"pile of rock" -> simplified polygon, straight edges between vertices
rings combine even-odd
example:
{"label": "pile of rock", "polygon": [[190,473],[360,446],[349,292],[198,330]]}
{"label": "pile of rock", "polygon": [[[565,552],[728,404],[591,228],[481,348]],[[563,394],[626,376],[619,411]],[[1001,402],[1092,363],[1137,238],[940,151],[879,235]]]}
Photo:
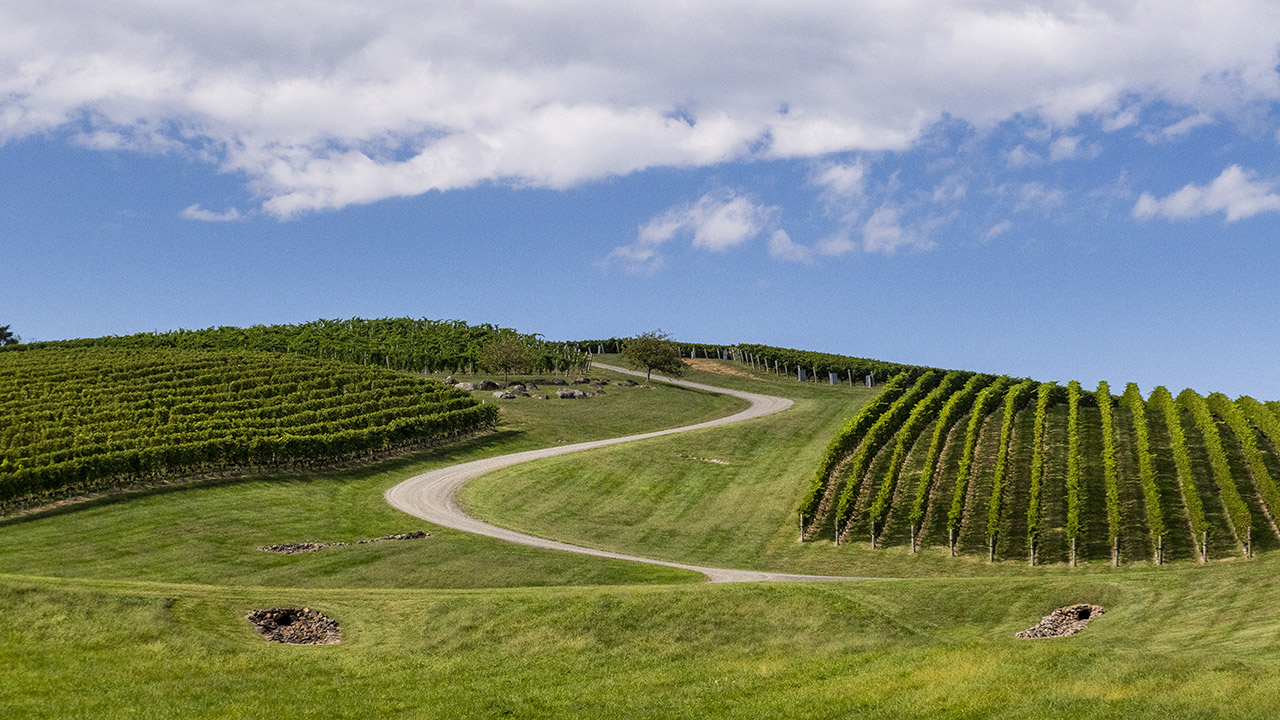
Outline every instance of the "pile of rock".
{"label": "pile of rock", "polygon": [[1053,610],[1051,614],[1043,617],[1039,624],[1026,630],[1016,633],[1016,637],[1022,639],[1030,639],[1060,637],[1066,637],[1080,632],[1095,617],[1106,612],[1102,606],[1082,603],[1067,606]]}
{"label": "pile of rock", "polygon": [[423,531],[413,531],[406,533],[388,535],[371,539],[358,541],[356,544],[364,544],[388,541],[395,541],[421,539],[431,536],[431,533]]}
{"label": "pile of rock", "polygon": [[[492,397],[499,400],[508,400],[524,397],[530,397],[541,400],[547,400],[550,396],[543,394],[534,394],[530,395],[530,391],[538,389],[540,384],[554,386],[589,385],[591,391],[583,391],[568,387],[564,387],[556,392],[556,396],[562,399],[582,399],[607,394],[604,387],[611,383],[608,379],[579,376],[570,382],[562,378],[545,379],[539,378],[523,383],[516,381],[507,382],[505,389],[490,381],[472,382],[458,382],[450,376],[445,378],[444,383],[459,389],[470,391],[492,391]],[[638,384],[630,380],[620,380],[615,385],[626,387],[634,387]]]}
{"label": "pile of rock", "polygon": [[345,542],[322,543],[318,542],[301,542],[299,543],[289,543],[261,546],[257,547],[261,551],[288,555],[295,554],[315,552],[328,548],[350,545]]}
{"label": "pile of rock", "polygon": [[[261,551],[287,555],[314,552],[329,548],[347,546],[352,544],[345,542],[331,542],[327,543],[315,542],[300,542],[261,546],[257,547]],[[423,531],[414,531],[407,533],[389,535],[376,538],[357,541],[356,545],[378,542],[419,539],[430,537],[431,533]]]}
{"label": "pile of rock", "polygon": [[273,608],[261,610],[251,610],[245,616],[265,638],[273,642],[288,644],[316,645],[335,644],[341,641],[341,629],[336,621],[317,611],[309,608]]}

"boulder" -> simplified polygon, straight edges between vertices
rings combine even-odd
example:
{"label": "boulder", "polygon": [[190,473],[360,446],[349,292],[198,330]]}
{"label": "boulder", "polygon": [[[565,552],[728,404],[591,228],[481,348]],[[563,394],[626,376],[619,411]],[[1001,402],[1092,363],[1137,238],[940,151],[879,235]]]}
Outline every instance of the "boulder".
{"label": "boulder", "polygon": [[562,399],[574,399],[585,398],[586,394],[580,390],[568,388],[565,388],[557,391],[557,396]]}
{"label": "boulder", "polygon": [[535,399],[540,400],[548,400],[550,396],[543,394],[538,394],[531,396]]}
{"label": "boulder", "polygon": [[513,391],[522,391],[526,390],[526,386],[524,384],[514,381],[506,385],[507,389]]}
{"label": "boulder", "polygon": [[477,388],[476,384],[469,382],[459,382],[454,385],[454,387],[461,390],[470,391],[476,390]]}
{"label": "boulder", "polygon": [[628,379],[624,379],[616,382],[615,384],[619,386],[626,387],[634,387],[638,385],[636,382]]}
{"label": "boulder", "polygon": [[455,378],[451,375],[447,375],[442,382],[447,385],[455,385],[457,382]]}
{"label": "boulder", "polygon": [[543,384],[547,384],[559,386],[563,386],[568,384],[564,379],[560,378],[555,378],[550,381]]}
{"label": "boulder", "polygon": [[580,376],[571,382],[575,385],[588,384],[592,381],[589,378]]}
{"label": "boulder", "polygon": [[485,380],[477,384],[476,389],[486,391],[498,390],[501,387],[496,383],[491,381]]}
{"label": "boulder", "polygon": [[505,390],[493,391],[492,396],[496,399],[503,399],[505,400],[514,399],[517,397],[515,394]]}

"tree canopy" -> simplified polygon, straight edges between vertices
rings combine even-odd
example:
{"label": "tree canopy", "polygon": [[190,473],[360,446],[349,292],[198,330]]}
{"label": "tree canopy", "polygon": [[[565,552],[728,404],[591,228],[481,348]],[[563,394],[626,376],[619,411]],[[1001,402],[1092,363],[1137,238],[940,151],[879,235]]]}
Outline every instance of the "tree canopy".
{"label": "tree canopy", "polygon": [[482,368],[492,372],[502,372],[506,381],[509,374],[513,372],[526,372],[532,363],[533,355],[529,347],[515,337],[505,336],[493,341],[481,349],[479,356],[479,363]]}
{"label": "tree canopy", "polygon": [[9,325],[0,326],[0,346],[9,345],[15,345],[21,343],[21,338],[12,332]]}
{"label": "tree canopy", "polygon": [[654,370],[676,377],[682,376],[685,365],[678,345],[665,333],[660,330],[643,333],[624,342],[621,354],[633,368],[646,370],[646,381],[649,381]]}

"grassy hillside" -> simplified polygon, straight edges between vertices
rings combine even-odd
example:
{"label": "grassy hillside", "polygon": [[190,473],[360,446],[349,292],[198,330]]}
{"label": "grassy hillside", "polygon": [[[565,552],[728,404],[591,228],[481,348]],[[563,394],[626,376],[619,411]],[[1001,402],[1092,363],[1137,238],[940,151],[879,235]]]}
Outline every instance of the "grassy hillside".
{"label": "grassy hillside", "polygon": [[[1235,537],[1220,530],[1240,527],[1220,482],[1279,467],[1256,407],[1237,403],[1256,428],[1257,462],[1227,424],[1221,399],[1205,399],[1218,443],[1196,423],[1205,411],[1188,395],[1174,406],[1186,453],[1182,464],[1163,414],[1149,401],[1145,418],[1170,563],[1159,568],[1136,559],[1152,548],[1134,412],[1117,398],[1112,412],[1123,567],[1112,569],[1101,411],[1087,398],[1072,421],[1065,393],[1038,412],[1036,391],[1005,415],[1007,382],[975,427],[970,481],[961,494],[961,535],[976,549],[952,559],[944,539],[971,411],[956,408],[949,428],[930,416],[884,437],[848,505],[855,518],[886,498],[878,550],[864,537],[799,543],[798,507],[833,437],[882,389],[806,382],[737,361],[710,361],[689,379],[793,398],[792,410],[742,424],[649,440],[511,468],[476,481],[463,495],[470,508],[500,523],[552,537],[672,559],[750,568],[898,577],[868,582],[725,586],[700,583],[693,573],[514,546],[421,523],[386,506],[383,491],[415,473],[480,457],[697,422],[739,410],[741,401],[677,387],[620,388],[584,401],[502,401],[497,432],[360,466],[322,472],[305,468],[111,496],[0,523],[0,717],[653,717],[1274,717],[1280,710],[1280,628],[1272,608],[1280,590],[1280,552],[1244,560]],[[284,605],[319,608],[343,624],[342,644],[309,648],[267,644],[244,619],[247,610]],[[1012,637],[1055,607],[1087,601],[1108,608],[1082,634],[1064,640],[1022,641]],[[344,547],[293,557],[262,553],[261,543],[356,540],[417,529],[433,533],[423,540]],[[1040,444],[1040,567],[1015,554],[1030,533],[1036,444]],[[1212,556],[1235,561],[1197,565],[1185,494],[1200,498]],[[1070,467],[1078,467],[1081,566],[1067,567]],[[1237,490],[1255,536],[1268,519],[1259,498]],[[998,562],[987,564],[985,531],[992,516],[999,525]],[[940,380],[918,400],[982,384]],[[910,553],[915,498],[921,498],[921,551]],[[1007,482],[991,516],[1002,444]]]}
{"label": "grassy hillside", "polygon": [[[939,717],[1070,718],[1273,717],[1280,708],[1280,675],[1276,669],[1280,628],[1270,600],[1280,594],[1276,563],[1269,559],[1178,572],[1136,572],[1115,578],[939,579],[833,584],[512,589],[499,591],[390,591],[238,588],[109,581],[51,581],[0,576],[0,667],[5,673],[0,710],[6,717],[43,718],[188,717],[368,718],[599,717],[935,718]],[[345,637],[339,646],[296,647],[267,644],[244,621],[246,610],[282,605],[313,606],[341,620]],[[1012,637],[1051,609],[1081,600],[1108,608],[1082,634],[1062,640],[1021,641]]]}
{"label": "grassy hillside", "polygon": [[[647,388],[612,388],[608,394],[581,401],[539,401],[527,398],[501,403],[497,431],[446,446],[413,452],[371,464],[330,471],[300,470],[156,488],[51,510],[37,515],[0,521],[0,573],[243,586],[348,587],[492,587],[690,580],[702,577],[681,571],[535,550],[427,525],[388,507],[382,496],[386,489],[415,474],[469,460],[564,443],[591,440],[688,424],[737,412],[745,403],[734,398],[664,385]],[[428,529],[434,536],[426,541],[340,548],[307,555],[280,556],[257,551],[259,545],[308,541],[355,541],[417,529]],[[619,379],[614,374],[596,370],[592,376]]]}

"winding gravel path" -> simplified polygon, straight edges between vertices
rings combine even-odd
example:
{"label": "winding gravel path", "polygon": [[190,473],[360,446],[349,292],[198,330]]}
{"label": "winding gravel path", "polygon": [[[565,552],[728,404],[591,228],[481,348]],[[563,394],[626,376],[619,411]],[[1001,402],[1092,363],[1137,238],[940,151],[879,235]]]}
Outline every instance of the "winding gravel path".
{"label": "winding gravel path", "polygon": [[[733,415],[693,425],[640,434],[522,452],[478,460],[432,471],[407,479],[384,493],[388,503],[399,510],[441,526],[535,547],[690,570],[702,573],[712,582],[850,581],[869,578],[804,575],[709,567],[673,562],[574,545],[529,535],[483,522],[465,513],[454,497],[459,488],[470,480],[493,471],[524,462],[628,442],[728,424],[765,416],[786,410],[794,403],[789,399],[716,387],[654,375],[655,380],[700,390],[730,395],[747,400],[751,407]],[[643,373],[595,362],[594,367],[640,377]]]}

